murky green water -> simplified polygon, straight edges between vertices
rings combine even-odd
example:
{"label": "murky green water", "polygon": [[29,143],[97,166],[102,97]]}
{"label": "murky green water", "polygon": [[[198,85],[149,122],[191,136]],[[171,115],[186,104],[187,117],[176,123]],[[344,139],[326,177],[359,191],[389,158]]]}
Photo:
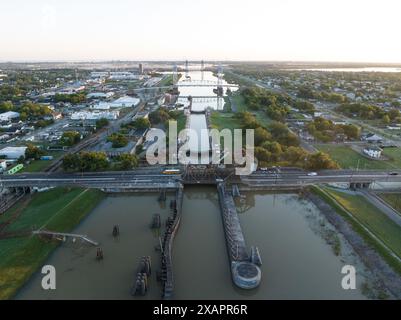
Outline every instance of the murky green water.
{"label": "murky green water", "polygon": [[[185,187],[182,222],[174,246],[173,262],[175,281],[175,298],[180,299],[318,299],[348,299],[363,298],[359,290],[342,290],[340,267],[357,259],[343,247],[344,257],[335,256],[332,249],[323,239],[312,224],[322,217],[315,207],[292,194],[267,194],[246,193],[246,198],[237,202],[244,234],[248,246],[258,245],[262,258],[262,283],[258,289],[246,291],[235,288],[232,283],[225,243],[224,234],[215,187]],[[74,233],[83,233],[100,242],[105,256],[102,262],[95,261],[96,248],[80,244],[64,244],[56,250],[47,263],[55,266],[57,271],[57,290],[45,291],[41,289],[41,274],[37,273],[18,295],[19,299],[134,299],[129,293],[140,257],[147,254],[152,257],[154,272],[159,266],[160,254],[153,249],[158,243],[158,237],[149,227],[153,213],[161,213],[164,222],[169,213],[168,202],[165,209],[157,202],[157,194],[132,194],[107,197],[76,229]],[[147,299],[160,298],[160,288],[153,271]],[[114,223],[120,225],[121,235],[117,241],[111,234]],[[357,277],[359,287],[363,279]]]}

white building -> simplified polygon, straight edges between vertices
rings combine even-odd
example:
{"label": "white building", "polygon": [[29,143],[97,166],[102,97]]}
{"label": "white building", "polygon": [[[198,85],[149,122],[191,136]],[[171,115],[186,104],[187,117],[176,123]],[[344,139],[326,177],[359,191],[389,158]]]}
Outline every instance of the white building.
{"label": "white building", "polygon": [[99,102],[90,107],[93,109],[100,110],[109,110],[110,108],[110,103],[106,102]]}
{"label": "white building", "polygon": [[11,111],[6,111],[8,112],[1,113],[0,116],[0,121],[9,121],[13,119],[17,118],[21,115],[17,112]]}
{"label": "white building", "polygon": [[401,126],[387,126],[387,129],[392,130],[401,130]]}
{"label": "white building", "polygon": [[85,90],[86,87],[80,82],[76,82],[66,86],[58,91],[59,94],[65,94],[69,95],[77,93],[81,91]]}
{"label": "white building", "polygon": [[113,108],[136,107],[140,102],[140,99],[135,97],[125,96],[124,96],[117,99],[110,103],[110,107]]}
{"label": "white building", "polygon": [[0,172],[2,172],[6,170],[7,168],[7,162],[4,160],[0,160]]}
{"label": "white building", "polygon": [[363,149],[363,153],[367,155],[372,158],[380,158],[382,153],[382,149],[377,147],[366,147]]}
{"label": "white building", "polygon": [[376,134],[371,133],[367,135],[364,138],[365,141],[378,143],[382,141],[383,139],[382,137]]}
{"label": "white building", "polygon": [[106,99],[111,97],[114,96],[114,92],[93,92],[86,95],[87,99],[94,98],[104,98]]}
{"label": "white building", "polygon": [[81,111],[77,112],[73,112],[71,116],[71,120],[96,120],[104,118],[110,120],[115,120],[119,117],[119,112],[117,111],[91,111],[93,112],[85,111]]}
{"label": "white building", "polygon": [[91,78],[105,78],[109,76],[109,72],[91,72]]}
{"label": "white building", "polygon": [[0,155],[3,156],[4,156],[8,159],[19,159],[21,156],[25,156],[25,149],[26,151],[27,147],[7,147],[0,150]]}
{"label": "white building", "polygon": [[109,79],[114,80],[139,80],[143,79],[143,76],[129,72],[110,72]]}

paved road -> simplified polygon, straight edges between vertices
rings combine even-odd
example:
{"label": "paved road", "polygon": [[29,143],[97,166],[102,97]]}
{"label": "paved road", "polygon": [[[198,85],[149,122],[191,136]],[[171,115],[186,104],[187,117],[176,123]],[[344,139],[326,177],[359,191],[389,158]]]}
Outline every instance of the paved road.
{"label": "paved road", "polygon": [[[174,183],[181,179],[181,175],[167,175],[162,173],[161,167],[148,167],[131,171],[119,172],[75,173],[76,174],[56,173],[25,173],[13,175],[4,175],[0,177],[0,185],[5,187],[32,186],[38,186],[42,187],[47,186],[75,185],[98,188],[99,187],[116,187],[121,186],[125,187],[141,185],[146,185],[169,184]],[[327,170],[321,171],[316,175],[311,175],[304,171],[282,168],[280,173],[276,173],[263,171],[258,171],[248,176],[240,176],[241,182],[250,186],[260,187],[267,186],[298,186],[325,183],[374,182],[372,181],[391,182],[401,182],[401,170],[397,170],[397,175],[390,175],[388,172],[375,170],[362,170],[358,171],[346,170]],[[232,179],[238,179],[239,177],[232,177]]]}

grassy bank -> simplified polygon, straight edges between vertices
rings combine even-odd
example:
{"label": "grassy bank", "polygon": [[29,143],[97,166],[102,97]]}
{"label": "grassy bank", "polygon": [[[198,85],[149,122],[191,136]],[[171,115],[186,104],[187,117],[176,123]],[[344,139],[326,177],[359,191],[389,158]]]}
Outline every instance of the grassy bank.
{"label": "grassy bank", "polygon": [[219,130],[226,129],[226,128],[231,130],[232,131],[235,129],[239,129],[241,128],[241,124],[239,119],[235,117],[236,116],[232,113],[224,113],[216,112],[216,111],[211,113],[211,123],[212,127]]}
{"label": "grassy bank", "polygon": [[399,193],[383,193],[378,195],[393,208],[398,211],[398,212],[401,216],[401,194]]}
{"label": "grassy bank", "polygon": [[394,270],[401,274],[401,263],[387,250],[391,250],[397,257],[401,257],[401,228],[375,207],[369,203],[361,196],[356,196],[326,188],[312,187],[312,191],[319,196],[325,201],[341,216],[350,224],[353,230],[363,237],[366,242],[373,247]]}
{"label": "grassy bank", "polygon": [[242,112],[247,111],[247,108],[244,97],[242,96],[240,92],[236,91],[238,92],[234,92],[231,97],[232,103],[235,107],[237,112]]}
{"label": "grassy bank", "polygon": [[14,296],[17,291],[29,278],[46,260],[49,254],[57,247],[57,243],[53,242],[46,242],[35,236],[28,235],[24,236],[23,234],[33,229],[45,228],[52,231],[69,232],[103,199],[104,195],[101,191],[76,188],[71,189],[63,188],[57,188],[46,192],[34,194],[30,200],[26,203],[21,202],[5,213],[0,219],[0,223],[7,221],[19,212],[18,216],[3,232],[21,234],[21,237],[17,237],[0,240],[0,299],[8,299]]}
{"label": "grassy bank", "polygon": [[359,169],[377,169],[390,170],[396,168],[401,168],[401,148],[388,149],[390,148],[384,149],[384,155],[391,159],[385,161],[371,160],[361,155],[347,146],[341,145],[317,144],[319,145],[315,145],[316,148],[330,155],[330,157],[338,163],[342,168],[347,169],[355,169],[359,166]]}
{"label": "grassy bank", "polygon": [[185,129],[185,125],[186,125],[187,118],[183,111],[179,113],[179,115],[177,119],[176,118],[177,122],[177,131],[179,132],[184,129]]}

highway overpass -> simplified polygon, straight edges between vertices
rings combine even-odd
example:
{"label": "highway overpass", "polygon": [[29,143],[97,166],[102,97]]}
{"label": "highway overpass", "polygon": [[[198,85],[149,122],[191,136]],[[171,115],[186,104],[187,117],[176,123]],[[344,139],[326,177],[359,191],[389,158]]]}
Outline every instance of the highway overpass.
{"label": "highway overpass", "polygon": [[[114,189],[172,189],[177,188],[180,183],[187,184],[215,184],[217,180],[224,176],[221,171],[215,175],[210,175],[202,180],[202,176],[178,174],[171,175],[163,174],[160,168],[148,168],[130,171],[118,172],[74,173],[26,173],[11,175],[2,175],[0,178],[0,187],[40,187],[77,186],[89,188]],[[238,176],[232,175],[227,178],[227,182],[239,183],[249,187],[261,188],[300,187],[314,184],[335,183],[369,184],[375,182],[401,182],[401,170],[388,172],[375,170],[362,170],[358,171],[346,170],[330,170],[320,171],[315,175],[299,170],[286,170],[282,169],[280,173],[259,171],[247,176]]]}

